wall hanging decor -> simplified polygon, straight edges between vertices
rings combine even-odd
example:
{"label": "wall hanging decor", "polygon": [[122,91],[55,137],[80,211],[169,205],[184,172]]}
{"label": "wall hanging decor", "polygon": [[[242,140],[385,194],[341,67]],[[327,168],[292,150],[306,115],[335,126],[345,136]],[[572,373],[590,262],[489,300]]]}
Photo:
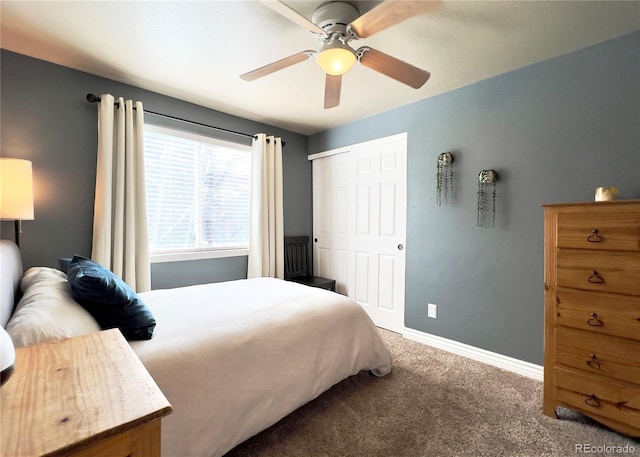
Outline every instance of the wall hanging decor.
{"label": "wall hanging decor", "polygon": [[[477,226],[485,226],[489,225],[493,227],[495,223],[496,197],[496,189],[497,173],[493,170],[481,170],[478,176],[477,209]],[[488,214],[491,210],[491,217],[489,220]]]}
{"label": "wall hanging decor", "polygon": [[453,157],[450,152],[445,152],[438,155],[437,162],[437,171],[436,178],[437,186],[436,201],[438,206],[441,206],[442,202],[448,203],[453,201],[453,166],[452,168]]}

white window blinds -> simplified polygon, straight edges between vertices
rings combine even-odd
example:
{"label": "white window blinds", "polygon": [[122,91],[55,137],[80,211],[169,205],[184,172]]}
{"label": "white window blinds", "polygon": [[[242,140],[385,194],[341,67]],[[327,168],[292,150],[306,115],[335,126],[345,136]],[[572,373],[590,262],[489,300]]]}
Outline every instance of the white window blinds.
{"label": "white window blinds", "polygon": [[145,162],[148,222],[151,253],[159,253],[248,248],[249,231],[251,175],[251,147],[222,141],[181,131],[145,125]]}

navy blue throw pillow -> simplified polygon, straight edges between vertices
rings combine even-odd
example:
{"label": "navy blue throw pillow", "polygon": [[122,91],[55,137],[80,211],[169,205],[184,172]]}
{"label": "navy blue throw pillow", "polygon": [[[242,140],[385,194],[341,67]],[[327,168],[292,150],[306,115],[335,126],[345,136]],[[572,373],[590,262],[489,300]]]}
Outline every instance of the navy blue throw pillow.
{"label": "navy blue throw pillow", "polygon": [[75,300],[87,310],[96,320],[103,329],[114,328],[118,327],[127,340],[151,340],[156,323],[154,316],[138,295],[120,278],[99,263],[80,256],[74,256],[68,264],[67,273],[70,291]]}
{"label": "navy blue throw pillow", "polygon": [[66,274],[67,272],[68,267],[72,259],[70,258],[58,258],[59,269]]}

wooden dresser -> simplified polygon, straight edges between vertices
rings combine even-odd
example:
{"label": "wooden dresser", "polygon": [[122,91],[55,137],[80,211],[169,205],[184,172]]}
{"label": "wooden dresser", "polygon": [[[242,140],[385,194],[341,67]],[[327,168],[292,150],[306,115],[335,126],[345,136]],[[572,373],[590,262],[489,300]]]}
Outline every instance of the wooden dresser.
{"label": "wooden dresser", "polygon": [[576,410],[623,434],[636,437],[640,436],[640,200],[621,200],[623,201],[545,205],[545,324],[544,375],[544,414],[555,417],[557,405]]}
{"label": "wooden dresser", "polygon": [[172,408],[132,349],[117,329],[113,329],[68,339],[16,349],[16,370],[0,391],[1,411],[1,427],[0,455],[15,457],[38,456],[109,457],[160,457],[161,418],[172,412]]}

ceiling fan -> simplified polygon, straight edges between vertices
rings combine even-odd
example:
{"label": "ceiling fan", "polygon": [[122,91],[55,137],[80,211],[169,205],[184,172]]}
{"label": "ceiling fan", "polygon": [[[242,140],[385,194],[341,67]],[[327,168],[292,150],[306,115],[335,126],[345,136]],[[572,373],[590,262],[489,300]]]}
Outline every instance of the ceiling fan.
{"label": "ceiling fan", "polygon": [[261,67],[240,76],[243,80],[252,81],[301,62],[315,56],[318,64],[326,73],[325,86],[324,109],[339,106],[342,75],[348,71],[357,60],[363,65],[416,89],[420,88],[430,78],[430,73],[403,61],[367,46],[362,46],[356,50],[348,44],[352,41],[367,38],[387,28],[433,8],[439,2],[428,1],[386,0],[361,16],[354,4],[338,1],[334,1],[322,4],[314,11],[311,21],[281,1],[261,0],[265,5],[286,18],[314,33],[323,44],[319,50],[306,50]]}

